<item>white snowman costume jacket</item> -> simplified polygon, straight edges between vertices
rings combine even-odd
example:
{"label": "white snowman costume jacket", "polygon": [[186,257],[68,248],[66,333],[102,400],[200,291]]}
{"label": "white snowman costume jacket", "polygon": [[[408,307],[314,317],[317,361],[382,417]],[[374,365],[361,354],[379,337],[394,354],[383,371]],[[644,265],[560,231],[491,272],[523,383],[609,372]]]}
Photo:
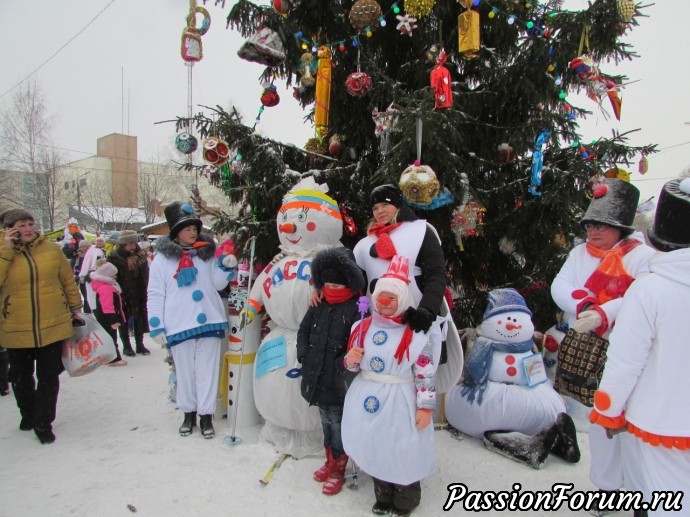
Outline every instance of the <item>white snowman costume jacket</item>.
{"label": "white snowman costume jacket", "polygon": [[[551,289],[551,294],[554,301],[564,313],[564,322],[571,326],[577,319],[577,315],[582,311],[585,304],[594,300],[598,294],[591,291],[584,287],[586,282],[599,267],[601,259],[593,256],[588,252],[586,243],[582,243],[573,249],[552,284]],[[655,250],[645,245],[641,245],[634,248],[622,257],[622,263],[627,273],[636,280],[649,272],[648,263]],[[616,318],[622,302],[622,296],[606,302],[600,305],[601,310],[605,313],[608,324],[607,328],[597,333],[602,337],[607,337]],[[641,232],[635,232],[629,238],[644,242]],[[623,241],[619,241],[613,248],[619,247]]]}
{"label": "white snowman costume jacket", "polygon": [[[583,286],[600,265],[601,259],[590,255],[586,242],[573,249],[551,286],[552,299],[564,312],[564,321],[569,327],[577,320],[577,316],[588,302],[595,303],[604,318],[601,327],[595,330],[599,336],[607,339],[616,320],[623,300],[623,296],[618,297],[597,305],[598,293],[593,292]],[[621,435],[615,435],[612,439],[608,438],[602,427],[590,425],[588,434],[591,457],[590,472],[590,480],[601,490],[618,490],[624,485],[621,451]],[[649,274],[649,259],[655,252],[654,248],[641,244],[622,255],[622,263],[626,273],[635,280]],[[586,414],[586,407],[570,399],[567,405],[579,414]],[[644,242],[641,232],[635,232],[628,238]],[[623,241],[619,241],[613,248],[620,247]]]}
{"label": "white snowman costume jacket", "polygon": [[200,233],[198,241],[208,241],[208,245],[202,248],[191,258],[194,267],[198,270],[195,281],[190,285],[179,286],[174,277],[177,273],[182,248],[166,236],[161,238],[157,246],[157,253],[150,267],[147,305],[151,338],[164,332],[169,346],[188,338],[210,331],[221,331],[229,327],[224,303],[217,292],[223,289],[233,277],[232,273],[222,270],[214,256],[215,247],[209,236]]}
{"label": "white snowman costume jacket", "polygon": [[687,454],[690,449],[690,413],[687,409],[690,392],[690,375],[686,372],[690,361],[690,345],[687,319],[690,301],[690,248],[655,255],[650,262],[651,274],[635,282],[627,292],[614,329],[611,334],[604,374],[595,398],[594,416],[598,413],[617,422],[616,428],[627,423],[628,430],[644,442],[669,448],[683,444]]}
{"label": "white snowman costume jacket", "polygon": [[[442,332],[433,333],[434,358],[438,368],[436,379],[436,388],[441,393],[445,393],[455,385],[460,378],[463,366],[463,354],[458,331],[450,315],[450,309],[444,297],[440,306],[440,316],[435,320],[434,325],[443,328]],[[441,243],[435,229],[423,219],[406,220],[397,228],[388,234],[394,245],[397,254],[408,258],[410,266],[409,271],[410,287],[417,308],[424,297],[417,284],[416,277],[422,275],[422,271],[416,264],[426,232],[432,232]],[[366,292],[370,299],[372,294],[372,280],[380,278],[387,270],[390,264],[390,260],[371,256],[370,250],[375,244],[378,238],[374,235],[367,235],[356,244],[353,250],[356,262],[366,273],[368,283]],[[447,363],[441,365],[437,364],[441,355],[441,343],[446,340]],[[429,309],[432,314],[438,313],[439,309],[433,310]]]}
{"label": "white snowman costume jacket", "polygon": [[432,475],[435,469],[434,427],[430,425],[422,429],[417,429],[415,420],[417,408],[433,409],[435,405],[435,392],[433,381],[436,367],[433,363],[430,341],[430,334],[437,331],[434,325],[428,335],[420,332],[413,333],[408,355],[404,355],[401,364],[393,357],[407,327],[375,313],[363,339],[364,352],[359,373],[346,393],[341,430],[343,445],[346,452],[364,472],[376,478],[401,485],[408,485]]}
{"label": "white snowman costume jacket", "polygon": [[649,515],[690,516],[687,499],[690,480],[690,413],[687,409],[690,384],[687,368],[690,358],[687,316],[690,303],[690,249],[683,249],[654,256],[650,262],[651,273],[633,284],[627,292],[614,329],[611,333],[603,379],[594,397],[594,407],[589,418],[598,425],[593,427],[619,428],[627,425],[628,434],[615,435],[624,438],[621,448],[624,478],[627,489],[642,492],[645,501],[650,502],[660,490],[670,494],[683,494],[682,509],[650,508]]}

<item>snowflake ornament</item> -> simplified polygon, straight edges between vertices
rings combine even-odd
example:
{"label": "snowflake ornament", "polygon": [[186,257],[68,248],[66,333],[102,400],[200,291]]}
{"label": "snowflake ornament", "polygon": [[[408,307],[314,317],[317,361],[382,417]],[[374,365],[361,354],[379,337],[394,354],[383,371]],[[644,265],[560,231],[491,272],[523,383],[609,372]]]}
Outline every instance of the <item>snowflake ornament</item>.
{"label": "snowflake ornament", "polygon": [[395,16],[399,21],[396,27],[396,29],[400,31],[401,35],[406,35],[411,37],[413,30],[417,28],[417,19],[409,14],[405,13],[405,14]]}

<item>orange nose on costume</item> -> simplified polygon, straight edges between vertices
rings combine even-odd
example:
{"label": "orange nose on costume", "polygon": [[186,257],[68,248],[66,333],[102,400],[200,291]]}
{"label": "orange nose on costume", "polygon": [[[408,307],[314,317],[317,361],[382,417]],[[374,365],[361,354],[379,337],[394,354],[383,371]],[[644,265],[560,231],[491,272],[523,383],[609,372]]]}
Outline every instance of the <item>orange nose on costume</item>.
{"label": "orange nose on costume", "polygon": [[380,295],[377,299],[377,301],[380,305],[384,307],[388,307],[391,303],[392,302],[392,298],[388,296],[384,295]]}
{"label": "orange nose on costume", "polygon": [[296,225],[293,223],[284,223],[280,225],[279,226],[279,232],[284,233],[291,234],[296,232]]}
{"label": "orange nose on costume", "polygon": [[518,325],[510,322],[506,324],[506,329],[509,330],[514,330],[523,328],[520,326],[522,325]]}

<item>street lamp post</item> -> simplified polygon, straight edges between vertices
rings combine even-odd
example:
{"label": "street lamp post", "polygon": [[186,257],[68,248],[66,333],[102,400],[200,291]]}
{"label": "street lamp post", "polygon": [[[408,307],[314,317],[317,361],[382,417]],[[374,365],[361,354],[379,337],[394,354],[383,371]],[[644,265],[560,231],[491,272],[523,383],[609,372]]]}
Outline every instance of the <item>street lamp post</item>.
{"label": "street lamp post", "polygon": [[[76,183],[77,201],[77,206],[79,215],[81,220],[82,212],[82,204],[81,191],[80,184],[82,179],[89,175],[93,171],[87,171],[77,177]],[[81,225],[81,221],[80,222]]]}

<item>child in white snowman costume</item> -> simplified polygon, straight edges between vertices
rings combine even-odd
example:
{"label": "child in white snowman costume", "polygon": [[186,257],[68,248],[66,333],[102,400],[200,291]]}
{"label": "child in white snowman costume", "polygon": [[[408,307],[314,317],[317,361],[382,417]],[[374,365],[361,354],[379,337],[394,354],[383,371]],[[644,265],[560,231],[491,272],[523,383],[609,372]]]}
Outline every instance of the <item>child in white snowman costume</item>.
{"label": "child in white snowman costume", "polygon": [[488,448],[528,464],[539,469],[552,451],[571,462],[580,461],[574,424],[567,414],[563,399],[553,388],[547,377],[542,357],[534,352],[534,326],[531,320],[532,314],[521,295],[513,289],[497,289],[489,292],[488,305],[478,332],[468,344],[463,381],[447,393],[445,410],[448,422],[463,433],[478,438],[483,438]]}

